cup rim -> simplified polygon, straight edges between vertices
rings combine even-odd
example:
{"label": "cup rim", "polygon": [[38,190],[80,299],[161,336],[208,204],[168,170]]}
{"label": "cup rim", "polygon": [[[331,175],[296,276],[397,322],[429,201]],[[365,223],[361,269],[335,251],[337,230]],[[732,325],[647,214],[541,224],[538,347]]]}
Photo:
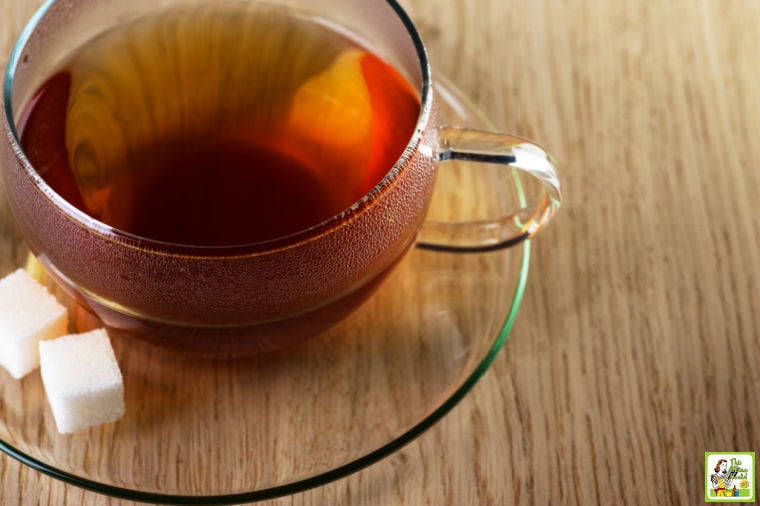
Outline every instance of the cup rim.
{"label": "cup rim", "polygon": [[14,154],[37,189],[58,209],[74,222],[105,239],[143,249],[166,250],[191,255],[245,255],[289,248],[308,241],[327,233],[337,224],[350,219],[373,205],[386,187],[392,184],[421,144],[423,134],[432,114],[432,83],[430,65],[422,38],[410,17],[396,0],[384,0],[402,23],[413,44],[421,74],[420,97],[420,111],[412,134],[401,155],[380,181],[353,204],[334,215],[314,225],[290,234],[262,241],[241,244],[221,245],[198,245],[179,243],[146,237],[111,226],[79,209],[57,193],[38,172],[27,157],[20,140],[13,113],[12,98],[14,78],[23,54],[37,27],[57,0],[47,0],[28,21],[14,45],[3,78],[3,103],[4,125]]}

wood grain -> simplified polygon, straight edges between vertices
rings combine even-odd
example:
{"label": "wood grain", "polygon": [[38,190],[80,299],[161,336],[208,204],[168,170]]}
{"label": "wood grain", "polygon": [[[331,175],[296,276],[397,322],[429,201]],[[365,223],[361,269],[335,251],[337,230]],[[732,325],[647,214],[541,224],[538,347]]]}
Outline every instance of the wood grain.
{"label": "wood grain", "polygon": [[[501,129],[540,140],[561,160],[566,201],[556,221],[535,241],[528,290],[510,342],[469,397],[431,431],[384,461],[330,485],[271,502],[277,505],[365,504],[693,504],[702,502],[704,451],[760,451],[760,278],[760,222],[753,212],[759,183],[760,145],[753,137],[760,131],[760,4],[752,0],[675,0],[667,2],[584,0],[490,0],[464,1],[408,0],[404,2],[426,38],[436,72],[447,75],[486,108]],[[4,456],[0,458],[0,503],[5,504],[127,504],[58,483]],[[34,6],[29,3],[0,0],[0,48],[4,55]]]}

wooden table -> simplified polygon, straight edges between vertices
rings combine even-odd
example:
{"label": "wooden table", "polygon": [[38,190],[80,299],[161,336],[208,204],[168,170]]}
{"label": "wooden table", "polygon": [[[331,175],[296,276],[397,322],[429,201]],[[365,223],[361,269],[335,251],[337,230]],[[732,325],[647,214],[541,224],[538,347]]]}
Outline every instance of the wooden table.
{"label": "wooden table", "polygon": [[[558,218],[535,242],[527,294],[511,338],[493,366],[469,396],[437,426],[390,458],[333,484],[271,502],[284,504],[694,504],[704,501],[704,451],[760,451],[760,219],[753,215],[760,175],[760,4],[754,0],[674,0],[666,2],[587,0],[408,0],[404,1],[427,40],[437,72],[448,75],[490,113],[500,128],[540,140],[560,159],[566,199]],[[0,504],[121,504],[40,475],[3,455],[0,459]],[[0,51],[4,56],[36,3],[0,0]]]}

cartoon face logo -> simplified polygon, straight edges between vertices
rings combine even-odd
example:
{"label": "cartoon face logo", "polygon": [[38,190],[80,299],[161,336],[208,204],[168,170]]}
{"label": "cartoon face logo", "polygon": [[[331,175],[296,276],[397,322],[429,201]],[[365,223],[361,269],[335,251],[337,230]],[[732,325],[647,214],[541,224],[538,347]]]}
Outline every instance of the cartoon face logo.
{"label": "cartoon face logo", "polygon": [[728,464],[727,460],[724,459],[720,459],[714,470],[719,475],[727,478],[728,476]]}

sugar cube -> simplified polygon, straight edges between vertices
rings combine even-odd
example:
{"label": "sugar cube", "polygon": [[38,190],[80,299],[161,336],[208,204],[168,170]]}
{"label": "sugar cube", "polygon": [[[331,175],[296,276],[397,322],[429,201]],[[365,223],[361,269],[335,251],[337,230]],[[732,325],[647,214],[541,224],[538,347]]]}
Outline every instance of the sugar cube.
{"label": "sugar cube", "polygon": [[51,339],[66,334],[68,325],[68,312],[64,306],[38,282],[23,269],[19,269],[0,280],[0,364],[17,380],[39,367],[38,343],[43,340]]}
{"label": "sugar cube", "polygon": [[40,367],[43,383],[59,433],[69,433],[89,427],[115,421],[122,417],[125,411],[123,380],[108,334],[103,328],[84,333],[69,335],[39,343]]}

